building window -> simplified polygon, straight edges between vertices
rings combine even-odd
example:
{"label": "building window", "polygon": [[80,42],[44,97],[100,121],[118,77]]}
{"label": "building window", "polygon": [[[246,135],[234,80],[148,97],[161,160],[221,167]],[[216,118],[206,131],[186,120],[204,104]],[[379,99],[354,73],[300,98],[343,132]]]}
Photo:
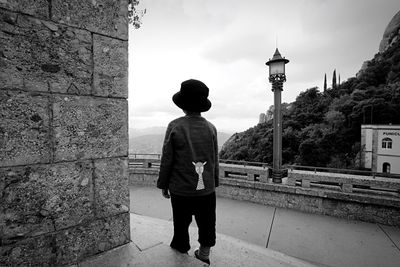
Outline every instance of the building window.
{"label": "building window", "polygon": [[383,140],[382,138],[382,148],[391,149],[392,147],[392,139],[388,138],[384,138]]}
{"label": "building window", "polygon": [[384,164],[383,162],[382,172],[385,173],[390,173],[390,163],[386,162]]}

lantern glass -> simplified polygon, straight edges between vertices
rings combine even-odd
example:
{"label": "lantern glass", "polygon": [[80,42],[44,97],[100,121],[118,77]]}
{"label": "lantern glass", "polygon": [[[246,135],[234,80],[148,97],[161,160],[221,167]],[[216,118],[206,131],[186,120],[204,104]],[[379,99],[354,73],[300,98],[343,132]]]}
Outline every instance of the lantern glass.
{"label": "lantern glass", "polygon": [[285,74],[285,65],[284,61],[275,61],[277,62],[273,62],[269,65],[270,75],[281,74]]}
{"label": "lantern glass", "polygon": [[285,74],[285,62],[281,61],[274,61],[276,62],[272,62],[269,66],[269,75],[281,74]]}

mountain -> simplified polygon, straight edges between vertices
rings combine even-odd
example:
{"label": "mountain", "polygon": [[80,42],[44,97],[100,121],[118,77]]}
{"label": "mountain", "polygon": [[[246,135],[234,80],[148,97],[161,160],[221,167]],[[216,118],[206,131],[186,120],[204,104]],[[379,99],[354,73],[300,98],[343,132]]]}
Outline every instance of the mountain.
{"label": "mountain", "polygon": [[391,20],[387,26],[384,32],[383,37],[380,43],[379,50],[380,53],[383,53],[385,51],[400,38],[400,10]]}
{"label": "mountain", "polygon": [[164,134],[149,134],[147,135],[143,135],[139,136],[129,137],[129,153],[132,154],[161,154],[162,147],[164,136]]}
{"label": "mountain", "polygon": [[151,127],[138,129],[136,128],[129,128],[129,137],[135,137],[149,135],[164,135],[166,130],[166,127],[160,126],[156,127]]}
{"label": "mountain", "polygon": [[[380,42],[379,49],[379,54],[382,54],[387,51],[387,50],[398,42],[400,38],[400,11],[398,11],[391,20],[385,29],[383,36]],[[357,73],[357,77],[364,72],[364,71],[368,66],[371,62],[371,60],[369,61],[365,61],[362,65],[361,70]]]}
{"label": "mountain", "polygon": [[[139,129],[129,128],[129,153],[134,154],[161,154],[163,142],[166,129],[165,127],[150,127],[152,128]],[[221,150],[222,146],[231,135],[223,132],[218,132],[218,138],[219,150]]]}
{"label": "mountain", "polygon": [[[334,88],[329,88],[321,93],[317,87],[307,89],[299,94],[294,102],[283,106],[282,113],[283,118],[282,129],[282,155],[284,164],[293,164],[339,168],[360,168],[360,152],[366,148],[360,146],[361,132],[361,124],[400,124],[400,13],[397,13],[386,30],[380,50],[372,59],[363,64],[363,68],[356,76],[351,78]],[[272,162],[273,121],[269,120],[245,131],[234,135],[226,142],[220,153],[220,158],[236,160]]]}

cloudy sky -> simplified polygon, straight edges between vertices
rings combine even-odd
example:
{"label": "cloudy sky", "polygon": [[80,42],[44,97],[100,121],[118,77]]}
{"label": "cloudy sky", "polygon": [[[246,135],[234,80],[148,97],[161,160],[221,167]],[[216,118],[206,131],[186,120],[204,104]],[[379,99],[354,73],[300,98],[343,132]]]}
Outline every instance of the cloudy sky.
{"label": "cloudy sky", "polygon": [[355,75],[364,61],[372,58],[377,51],[385,28],[391,19],[400,9],[400,0],[245,0],[141,0],[139,8],[147,11],[142,20],[142,27],[137,30],[130,28],[129,47],[129,112],[130,128],[143,128],[155,126],[165,126],[173,119],[182,115],[181,110],[172,103],[171,96],[178,91],[183,80],[194,78],[203,81],[210,89],[211,110],[203,115],[217,126],[218,130],[230,133],[241,132],[257,124],[260,113],[265,112],[273,102],[273,93],[268,82],[268,69],[265,63],[273,54],[277,45],[281,54],[291,61],[286,66],[287,81],[284,85],[282,97],[283,102],[292,102],[300,92],[315,86],[323,89],[323,77],[326,72],[329,86],[335,68],[343,81]]}

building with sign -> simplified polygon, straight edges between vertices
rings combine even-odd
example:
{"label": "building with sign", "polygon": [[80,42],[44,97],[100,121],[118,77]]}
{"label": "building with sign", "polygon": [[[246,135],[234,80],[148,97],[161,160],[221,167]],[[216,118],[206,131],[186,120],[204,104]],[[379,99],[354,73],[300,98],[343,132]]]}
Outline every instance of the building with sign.
{"label": "building with sign", "polygon": [[361,160],[361,165],[365,168],[375,172],[391,173],[400,174],[400,125],[361,125],[361,143],[362,147]]}

